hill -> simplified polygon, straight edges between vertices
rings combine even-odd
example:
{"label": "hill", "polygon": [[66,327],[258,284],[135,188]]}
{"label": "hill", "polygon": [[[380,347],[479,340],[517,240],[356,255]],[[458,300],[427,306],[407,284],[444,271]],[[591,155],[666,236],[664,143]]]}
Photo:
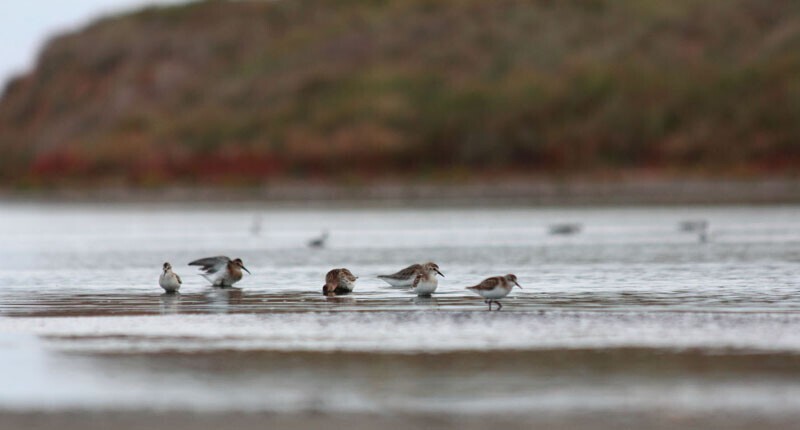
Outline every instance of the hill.
{"label": "hill", "polygon": [[403,0],[337,1],[294,0],[290,1],[209,1],[174,7],[152,8],[101,20],[77,32],[56,37],[44,48],[33,71],[8,83],[0,101],[0,182],[14,186],[115,183],[150,186],[177,183],[248,184],[270,179],[319,177],[353,181],[389,175],[401,178],[460,178],[479,173],[567,175],[583,172],[635,169],[710,175],[793,173],[800,167],[800,3],[789,0],[663,1],[647,0]]}

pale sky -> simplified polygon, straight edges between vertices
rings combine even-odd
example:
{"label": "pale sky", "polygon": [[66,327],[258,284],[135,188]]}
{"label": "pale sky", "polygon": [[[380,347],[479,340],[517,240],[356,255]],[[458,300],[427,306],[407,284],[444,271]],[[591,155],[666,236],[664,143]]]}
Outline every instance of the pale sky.
{"label": "pale sky", "polygon": [[49,37],[55,34],[70,30],[81,28],[100,16],[122,12],[147,5],[177,3],[183,3],[187,0],[25,0],[21,1],[9,0],[1,0],[0,5],[0,90],[4,87],[9,77],[32,68],[38,52]]}

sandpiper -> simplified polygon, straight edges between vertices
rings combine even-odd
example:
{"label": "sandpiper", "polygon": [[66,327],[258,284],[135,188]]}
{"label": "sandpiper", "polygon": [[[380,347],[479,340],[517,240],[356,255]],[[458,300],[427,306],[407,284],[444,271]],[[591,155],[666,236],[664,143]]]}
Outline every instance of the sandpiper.
{"label": "sandpiper", "polygon": [[429,296],[437,289],[438,283],[436,276],[437,273],[442,274],[438,271],[438,267],[431,270],[425,270],[425,265],[422,270],[418,272],[413,281],[411,286],[414,292],[419,296]]}
{"label": "sandpiper", "polygon": [[696,233],[699,242],[704,243],[708,242],[711,234],[709,230],[709,222],[704,219],[699,219],[695,220],[684,220],[679,223],[679,230],[683,232],[692,233]]}
{"label": "sandpiper", "polygon": [[168,262],[163,263],[163,271],[159,278],[159,285],[168,293],[175,293],[180,289],[182,282],[181,278],[177,274],[172,271],[172,265]]}
{"label": "sandpiper", "polygon": [[233,260],[225,256],[218,256],[199,259],[189,263],[190,266],[200,266],[205,273],[200,274],[215,286],[222,287],[229,287],[243,278],[242,270],[250,274],[249,270],[245,268],[241,259],[237,258]]}
{"label": "sandpiper", "polygon": [[414,264],[403,269],[396,273],[389,275],[379,275],[378,278],[383,280],[394,287],[409,287],[413,286],[418,274],[422,274],[425,275],[425,284],[433,283],[433,289],[435,289],[438,282],[435,277],[436,274],[445,277],[440,271],[437,263],[429,262],[421,265],[419,264]]}
{"label": "sandpiper", "polygon": [[319,237],[313,239],[308,242],[308,246],[312,248],[324,248],[326,244],[329,235],[327,230],[324,230]]}
{"label": "sandpiper", "polygon": [[353,292],[355,282],[358,278],[351,273],[347,268],[337,268],[329,271],[326,275],[326,282],[323,288],[323,294],[336,294]]}
{"label": "sandpiper", "polygon": [[489,311],[491,308],[492,302],[497,303],[499,311],[502,307],[502,304],[497,300],[506,296],[507,296],[515,285],[520,288],[522,288],[517,281],[517,277],[513,274],[508,274],[504,276],[491,277],[484,280],[478,285],[466,288],[475,292],[486,299],[485,301],[489,306]]}
{"label": "sandpiper", "polygon": [[549,233],[552,235],[571,235],[579,233],[582,229],[582,225],[577,223],[563,223],[559,224],[554,224],[549,227]]}

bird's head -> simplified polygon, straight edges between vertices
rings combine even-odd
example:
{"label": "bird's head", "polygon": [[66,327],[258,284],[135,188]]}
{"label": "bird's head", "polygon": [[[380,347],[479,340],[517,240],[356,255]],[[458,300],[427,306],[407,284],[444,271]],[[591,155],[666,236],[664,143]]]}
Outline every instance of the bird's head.
{"label": "bird's head", "polygon": [[237,258],[233,260],[232,263],[233,264],[238,267],[245,271],[249,274],[251,274],[248,269],[244,266],[243,261],[239,258]]}
{"label": "bird's head", "polygon": [[509,284],[515,285],[521,289],[523,289],[522,288],[517,281],[517,279],[516,275],[512,274],[508,274],[504,276],[506,280]]}
{"label": "bird's head", "polygon": [[432,262],[428,262],[423,265],[423,270],[425,273],[429,273],[434,272],[443,277],[444,277],[443,273],[440,271],[439,267],[436,263]]}

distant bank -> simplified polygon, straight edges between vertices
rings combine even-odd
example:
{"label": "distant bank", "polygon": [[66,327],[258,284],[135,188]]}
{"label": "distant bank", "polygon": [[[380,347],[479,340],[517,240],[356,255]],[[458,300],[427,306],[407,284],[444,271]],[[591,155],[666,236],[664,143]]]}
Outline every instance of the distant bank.
{"label": "distant bank", "polygon": [[415,178],[500,173],[573,176],[588,171],[663,170],[708,176],[789,175],[800,170],[800,1],[631,1],[410,0],[344,1],[293,0],[289,1],[204,1],[104,18],[85,28],[53,39],[40,53],[35,69],[5,85],[0,103],[0,186],[47,189],[64,183],[95,186],[119,183],[146,188],[184,184],[245,186],[298,179],[359,180],[397,176]]}
{"label": "distant bank", "polygon": [[235,202],[245,205],[253,204],[337,206],[348,205],[371,206],[473,206],[499,203],[522,206],[541,205],[661,205],[684,204],[696,205],[747,204],[800,204],[800,178],[779,178],[753,180],[659,179],[616,180],[612,181],[562,180],[513,181],[463,185],[433,184],[402,184],[344,185],[293,183],[269,184],[257,187],[222,188],[206,187],[173,187],[157,189],[105,188],[81,189],[57,189],[30,191],[0,190],[0,201],[63,202],[166,203]]}

